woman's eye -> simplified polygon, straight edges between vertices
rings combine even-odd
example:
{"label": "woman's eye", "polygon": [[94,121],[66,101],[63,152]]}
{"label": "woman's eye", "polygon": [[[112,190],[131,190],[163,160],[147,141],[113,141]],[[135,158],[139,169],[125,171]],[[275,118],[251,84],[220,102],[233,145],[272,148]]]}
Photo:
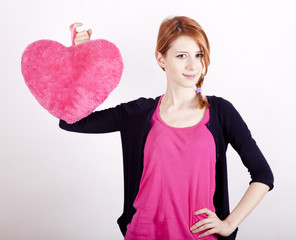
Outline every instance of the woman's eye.
{"label": "woman's eye", "polygon": [[185,54],[181,54],[176,57],[181,58],[185,58],[181,56],[187,56]]}
{"label": "woman's eye", "polygon": [[[181,54],[176,57],[178,58],[184,58],[187,56],[185,54]],[[196,55],[198,58],[202,58],[204,55],[201,53]]]}

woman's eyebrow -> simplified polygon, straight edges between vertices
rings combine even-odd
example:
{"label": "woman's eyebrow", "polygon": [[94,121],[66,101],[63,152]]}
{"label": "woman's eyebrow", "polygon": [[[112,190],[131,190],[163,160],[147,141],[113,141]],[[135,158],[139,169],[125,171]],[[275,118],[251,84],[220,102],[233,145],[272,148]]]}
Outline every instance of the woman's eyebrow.
{"label": "woman's eyebrow", "polygon": [[[189,53],[186,51],[177,51],[174,53]],[[198,51],[195,53],[201,53],[203,51]]]}

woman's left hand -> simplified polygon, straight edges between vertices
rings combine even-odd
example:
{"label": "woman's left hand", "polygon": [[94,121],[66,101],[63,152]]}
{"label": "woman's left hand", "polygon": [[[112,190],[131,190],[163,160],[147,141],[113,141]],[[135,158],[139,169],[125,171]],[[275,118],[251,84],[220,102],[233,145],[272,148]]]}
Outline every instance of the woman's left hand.
{"label": "woman's left hand", "polygon": [[207,236],[213,234],[218,234],[225,237],[230,235],[235,229],[228,223],[225,220],[223,221],[219,219],[215,212],[213,212],[206,208],[204,208],[199,210],[194,213],[196,215],[203,214],[207,214],[208,218],[203,219],[192,225],[190,229],[192,233],[196,233],[204,230],[208,230],[198,236],[199,238]]}

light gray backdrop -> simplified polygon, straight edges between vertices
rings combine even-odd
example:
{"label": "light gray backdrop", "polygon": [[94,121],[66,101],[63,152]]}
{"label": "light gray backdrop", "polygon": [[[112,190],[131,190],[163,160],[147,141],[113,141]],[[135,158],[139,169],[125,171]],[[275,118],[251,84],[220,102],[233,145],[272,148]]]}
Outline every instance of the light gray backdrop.
{"label": "light gray backdrop", "polygon": [[[16,1],[0,0],[1,53],[0,58],[1,83],[0,92],[1,125],[0,164],[0,240],[70,240],[123,239],[116,222],[123,210],[123,170],[120,132],[97,135],[72,133],[61,130],[58,126],[58,120],[41,107],[27,88],[21,73],[21,55],[27,45],[36,40],[49,39],[58,41],[66,46],[71,46],[69,25],[76,21],[84,23],[77,31],[93,29],[92,39],[104,38],[115,43],[121,51],[124,62],[124,70],[121,81],[118,86],[98,109],[103,109],[144,96],[155,97],[165,92],[166,84],[165,74],[156,63],[154,53],[159,25],[166,16],[183,15],[193,18],[201,24],[208,36],[211,47],[211,64],[203,86],[204,94],[221,96],[231,101],[247,123],[257,143],[270,164],[275,176],[275,187],[240,226],[238,236],[239,240],[292,239],[295,234],[295,147],[295,89],[296,25],[294,1],[220,1],[174,0],[154,1],[100,1],[56,1]],[[229,146],[228,153],[231,209],[237,204],[249,183],[249,174],[242,164],[237,153]]]}

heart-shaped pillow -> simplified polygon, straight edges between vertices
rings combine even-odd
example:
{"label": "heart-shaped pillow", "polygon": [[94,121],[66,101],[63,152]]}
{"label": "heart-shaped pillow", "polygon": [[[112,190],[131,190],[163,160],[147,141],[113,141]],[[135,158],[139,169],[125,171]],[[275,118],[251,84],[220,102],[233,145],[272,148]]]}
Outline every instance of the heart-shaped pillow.
{"label": "heart-shaped pillow", "polygon": [[64,120],[68,123],[73,123],[85,117],[95,110],[108,96],[118,84],[121,78],[123,67],[122,57],[118,48],[112,42],[102,39],[86,41],[76,46],[66,47],[58,42],[50,40],[42,40],[36,41],[28,45],[22,54],[21,65],[21,70],[26,84],[31,92],[43,108],[56,117]]}

